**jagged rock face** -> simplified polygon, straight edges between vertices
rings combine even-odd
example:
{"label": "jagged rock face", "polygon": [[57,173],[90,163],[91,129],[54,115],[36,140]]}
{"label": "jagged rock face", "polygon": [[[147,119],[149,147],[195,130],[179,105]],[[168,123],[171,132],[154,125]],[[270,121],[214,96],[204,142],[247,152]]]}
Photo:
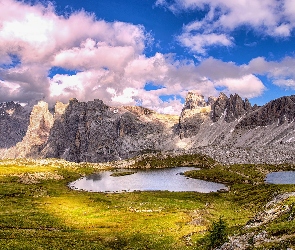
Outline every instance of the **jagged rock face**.
{"label": "jagged rock face", "polygon": [[251,105],[247,99],[243,100],[238,94],[232,95],[228,98],[224,93],[220,93],[218,98],[209,97],[207,103],[204,99],[204,96],[198,95],[193,93],[189,93],[185,104],[182,112],[180,116],[179,129],[179,133],[181,138],[186,138],[191,137],[195,135],[200,131],[201,125],[211,120],[215,123],[223,117],[223,120],[230,123],[236,120],[249,111],[251,111]]}
{"label": "jagged rock face", "polygon": [[53,124],[53,115],[49,112],[47,103],[43,101],[39,101],[37,105],[34,106],[30,116],[30,122],[25,136],[21,142],[17,143],[17,145],[9,150],[8,155],[13,155],[18,158],[25,157],[38,157],[43,146],[47,141],[49,134]]}
{"label": "jagged rock face", "polygon": [[[142,151],[160,149],[162,143],[170,136],[165,125],[160,122],[154,121],[148,121],[150,116],[155,112],[140,107],[132,108],[113,108],[106,105],[101,101],[97,100],[90,102],[79,102],[76,100],[71,100],[65,110],[63,114],[57,117],[51,130],[48,141],[42,152],[45,157],[63,158],[70,161],[81,162],[98,162],[116,160],[132,156]],[[141,119],[142,115],[146,119]]]}
{"label": "jagged rock face", "polygon": [[61,102],[56,102],[56,104],[54,108],[54,118],[57,119],[55,118],[59,117],[65,113],[66,107],[67,109],[68,104],[64,104]]}
{"label": "jagged rock face", "polygon": [[[183,109],[179,119],[179,134],[180,138],[187,138],[192,136],[198,132],[201,126],[204,122],[206,120],[209,118],[209,114],[211,110],[210,104],[209,103],[205,101],[204,96],[193,92],[189,92],[186,98],[186,101]],[[212,101],[212,98],[209,100]]]}
{"label": "jagged rock face", "polygon": [[222,92],[214,104],[213,102],[212,109],[213,113],[212,114],[212,121],[217,122],[223,115],[226,122],[231,122],[239,118],[246,113],[252,109],[251,105],[248,99],[242,100],[242,99],[239,95],[235,94],[236,95],[230,95],[229,99],[224,93],[223,94]]}
{"label": "jagged rock face", "polygon": [[215,103],[218,98],[216,97],[209,96],[208,99],[207,104],[211,106]]}
{"label": "jagged rock face", "polygon": [[281,125],[286,122],[289,123],[294,121],[295,113],[295,95],[284,97],[272,101],[261,107],[257,109],[241,120],[239,124],[235,127],[238,129],[252,129],[259,126],[267,126],[276,123],[279,125]]}
{"label": "jagged rock face", "polygon": [[226,109],[225,121],[230,122],[234,121],[234,120],[239,118],[247,112],[251,110],[251,105],[247,99],[246,98],[244,102],[242,99],[239,95],[235,94],[236,95],[230,95],[230,98],[227,100]]}
{"label": "jagged rock face", "polygon": [[228,101],[228,97],[223,93],[220,93],[219,97],[218,98],[214,104],[212,105],[212,109],[213,113],[212,114],[212,118],[213,122],[217,122],[222,115],[223,115],[226,110],[227,105]]}
{"label": "jagged rock face", "polygon": [[46,142],[48,138],[48,136],[53,124],[53,115],[49,112],[47,103],[43,101],[39,101],[37,105],[35,105],[31,113],[30,118],[30,125],[26,134],[26,140],[30,142],[32,144],[40,146]]}
{"label": "jagged rock face", "polygon": [[192,92],[188,92],[185,102],[183,110],[184,109],[194,109],[207,106],[207,104],[205,100],[204,101],[204,96],[197,93]]}
{"label": "jagged rock face", "polygon": [[9,148],[15,145],[22,140],[26,133],[29,123],[31,109],[22,107],[20,104],[12,102],[8,102],[4,103],[0,103],[0,148]]}
{"label": "jagged rock face", "polygon": [[[46,157],[61,158],[71,161],[79,162],[83,161],[94,162],[100,162],[132,157],[144,152],[155,151],[183,150],[187,152],[203,152],[222,162],[236,163],[241,162],[264,162],[270,160],[274,162],[295,162],[294,152],[295,128],[293,121],[295,117],[295,96],[279,98],[261,107],[256,106],[252,108],[248,100],[243,100],[237,95],[228,96],[221,94],[217,99],[209,98],[207,102],[201,95],[190,93],[180,116],[163,115],[142,107],[109,107],[99,100],[95,100],[91,102],[79,102],[74,98],[67,104],[57,103],[55,107],[54,116],[49,112],[47,103],[41,101],[33,108],[30,118],[30,123],[21,142],[19,137],[11,139],[11,131],[17,131],[16,121],[25,121],[24,117],[28,117],[29,110],[13,103],[0,108],[1,112],[5,111],[3,118],[0,116],[2,150],[0,147],[0,157],[5,158],[28,157]],[[4,149],[5,145],[12,145],[9,149]],[[254,151],[249,153],[248,148]]]}
{"label": "jagged rock face", "polygon": [[193,113],[193,111],[188,110],[184,110],[181,114],[179,121],[179,135],[181,139],[186,138],[196,135],[199,131],[203,123],[210,118],[209,114],[210,110],[208,110],[204,109],[204,110]]}

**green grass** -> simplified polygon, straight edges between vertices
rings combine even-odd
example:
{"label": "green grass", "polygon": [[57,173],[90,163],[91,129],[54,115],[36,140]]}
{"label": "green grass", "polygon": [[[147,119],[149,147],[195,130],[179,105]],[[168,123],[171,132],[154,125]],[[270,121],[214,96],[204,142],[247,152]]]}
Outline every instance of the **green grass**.
{"label": "green grass", "polygon": [[127,171],[125,172],[115,172],[111,174],[111,176],[116,177],[125,176],[127,175],[131,175],[137,172],[133,172]]}
{"label": "green grass", "polygon": [[145,167],[154,168],[173,167],[178,166],[194,166],[198,167],[207,168],[213,166],[216,162],[211,158],[205,155],[197,154],[186,154],[174,156],[168,155],[164,155],[160,153],[159,153],[151,155],[147,155],[142,158],[138,160],[136,158],[136,162],[130,167],[137,168],[147,168]]}
{"label": "green grass", "polygon": [[[196,154],[157,161],[152,157],[150,166],[171,165],[178,163],[185,165],[203,164],[205,168],[200,171],[189,172],[190,177],[195,177],[223,182],[230,186],[230,192],[205,194],[193,192],[143,192],[107,194],[103,193],[90,193],[72,190],[67,187],[68,183],[84,175],[99,171],[103,167],[92,164],[77,164],[54,160],[49,160],[43,164],[33,161],[25,160],[0,162],[0,249],[208,249],[208,228],[211,223],[221,217],[225,220],[228,226],[229,234],[234,234],[244,232],[243,226],[277,193],[285,191],[294,191],[294,185],[267,185],[262,183],[266,172],[272,170],[273,166],[238,165],[228,166],[218,165],[207,157],[199,159]],[[288,220],[290,214],[285,216],[263,227],[273,235],[287,236],[288,232],[295,233],[295,225],[293,220]],[[26,184],[19,181],[22,173],[37,173],[39,172],[51,172],[63,177],[63,179],[54,179],[40,180],[36,183]],[[293,204],[294,200],[290,198],[285,204]],[[140,165],[150,159],[143,159]],[[276,247],[276,243],[272,243],[271,247]],[[280,166],[281,170],[288,167]],[[288,242],[290,246],[291,237]]]}

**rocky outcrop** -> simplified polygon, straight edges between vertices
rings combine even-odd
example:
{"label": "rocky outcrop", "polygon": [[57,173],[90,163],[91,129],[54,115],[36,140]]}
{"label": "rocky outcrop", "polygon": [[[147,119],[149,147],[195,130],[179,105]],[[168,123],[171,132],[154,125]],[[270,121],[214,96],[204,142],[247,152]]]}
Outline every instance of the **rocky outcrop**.
{"label": "rocky outcrop", "polygon": [[[189,92],[180,116],[164,115],[143,107],[111,107],[98,100],[87,102],[80,102],[75,99],[70,100],[68,104],[56,103],[54,110],[49,111],[47,103],[39,102],[33,109],[29,120],[29,109],[13,103],[0,106],[1,112],[5,114],[0,119],[1,139],[0,157],[5,158],[27,157],[42,158],[60,158],[76,162],[103,162],[129,158],[143,153],[159,151],[165,152],[170,151],[177,153],[182,152],[198,152],[207,154],[217,160],[226,163],[270,163],[295,162],[294,152],[295,130],[295,125],[293,121],[295,117],[295,96],[283,97],[273,101],[261,107],[256,106],[252,107],[247,99],[244,100],[236,94],[229,97],[222,93],[217,98],[209,97],[207,101],[203,96],[195,92]],[[23,128],[22,133],[16,132]],[[30,121],[30,125],[25,127]]]}
{"label": "rocky outcrop", "polygon": [[40,157],[40,152],[43,146],[47,141],[51,128],[53,124],[53,115],[49,112],[47,103],[43,101],[39,101],[37,105],[34,106],[32,111],[30,115],[30,122],[26,133],[22,141],[18,143],[13,147],[9,149],[6,153],[6,158],[16,158],[35,157]]}
{"label": "rocky outcrop", "polygon": [[29,107],[22,107],[20,104],[12,102],[8,102],[4,103],[0,103],[0,148],[9,148],[15,146],[19,142],[21,142],[26,133],[29,123],[31,108]]}
{"label": "rocky outcrop", "polygon": [[220,94],[215,103],[213,103],[212,108],[212,118],[213,122],[217,122],[224,114],[226,110],[228,102],[228,98],[224,93],[220,93]]}
{"label": "rocky outcrop", "polygon": [[[200,129],[201,126],[206,120],[210,119],[211,106],[208,100],[208,102],[205,101],[204,96],[194,92],[189,92],[186,98],[184,106],[179,119],[179,134],[180,138],[187,138],[197,134]],[[214,98],[210,98],[211,103],[213,99]]]}
{"label": "rocky outcrop", "polygon": [[248,99],[242,100],[242,99],[239,95],[235,94],[236,95],[230,95],[230,99],[229,97],[226,107],[226,110],[225,121],[230,122],[234,121],[234,120],[239,118],[248,112],[251,111],[252,108],[250,102],[249,103]]}
{"label": "rocky outcrop", "polygon": [[215,123],[216,122],[223,116],[226,122],[231,122],[239,118],[243,115],[248,112],[252,109],[251,105],[248,99],[242,100],[242,99],[239,95],[235,94],[236,95],[230,95],[229,99],[224,93],[221,93],[215,103],[213,103],[212,108],[212,119]]}
{"label": "rocky outcrop", "polygon": [[183,109],[184,110],[190,109],[189,110],[197,109],[199,108],[208,106],[208,103],[205,101],[204,96],[195,92],[188,92]]}
{"label": "rocky outcrop", "polygon": [[[105,105],[102,101],[98,100],[87,102],[79,102],[73,98],[69,103],[62,115],[56,116],[54,124],[49,135],[48,141],[42,151],[43,157],[62,158],[70,161],[81,162],[102,162],[116,160],[133,156],[141,152],[152,150],[163,150],[163,144],[170,142],[173,136],[172,129],[168,123],[162,121],[160,115],[158,117],[154,111],[139,107],[123,107],[115,108]],[[174,119],[175,123],[178,121]]]}
{"label": "rocky outcrop", "polygon": [[238,94],[227,96],[221,92],[218,98],[209,97],[207,102],[203,96],[193,92],[189,92],[186,99],[182,112],[180,116],[179,129],[179,133],[181,138],[186,138],[191,137],[195,135],[200,131],[201,125],[206,123],[206,121],[217,123],[220,120],[230,123],[238,119],[244,115],[252,110],[251,104],[247,99],[243,100]]}
{"label": "rocky outcrop", "polygon": [[271,125],[275,123],[278,125],[282,125],[284,123],[290,123],[294,121],[295,115],[295,95],[291,95],[293,96],[288,96],[284,97],[274,100],[259,108],[258,108],[253,112],[244,118],[237,124],[236,128],[252,129],[259,126],[266,126]]}
{"label": "rocky outcrop", "polygon": [[[256,231],[252,230],[240,235],[237,235],[229,237],[228,242],[224,243],[221,247],[216,248],[216,250],[242,250],[251,249],[255,248],[264,249],[262,244],[268,242],[281,242],[283,237],[276,237],[268,235],[267,231],[261,226],[265,225],[281,217],[285,214],[290,212],[292,208],[290,205],[282,203],[290,197],[295,197],[294,191],[289,193],[285,193],[279,194],[273,198],[273,200],[267,203],[262,211],[257,213],[254,218],[249,221],[245,226],[244,229],[256,228]],[[289,216],[289,220],[294,218]],[[291,249],[290,247],[286,249]]]}

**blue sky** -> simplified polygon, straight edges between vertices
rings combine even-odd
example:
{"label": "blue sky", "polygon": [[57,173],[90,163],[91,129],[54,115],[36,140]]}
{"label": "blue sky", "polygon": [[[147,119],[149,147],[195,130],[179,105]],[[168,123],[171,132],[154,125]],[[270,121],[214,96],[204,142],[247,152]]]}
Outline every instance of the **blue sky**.
{"label": "blue sky", "polygon": [[74,97],[81,101],[100,99],[110,105],[141,105],[165,113],[180,113],[187,91],[195,91],[205,96],[217,96],[221,90],[228,95],[236,93],[261,106],[272,99],[295,93],[295,59],[294,55],[295,35],[295,2],[291,0],[254,0],[250,1],[196,0],[125,0],[67,1],[63,0],[47,1],[30,1],[2,0],[0,4],[0,101],[13,101],[27,102],[33,99],[44,99],[52,104],[58,100],[65,102]]}

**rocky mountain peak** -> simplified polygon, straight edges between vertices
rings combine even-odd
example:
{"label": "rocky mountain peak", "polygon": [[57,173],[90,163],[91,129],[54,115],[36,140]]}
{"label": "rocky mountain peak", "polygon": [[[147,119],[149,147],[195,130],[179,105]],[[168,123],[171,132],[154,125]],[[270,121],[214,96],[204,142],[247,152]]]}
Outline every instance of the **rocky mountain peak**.
{"label": "rocky mountain peak", "polygon": [[214,97],[209,97],[207,103],[204,99],[204,96],[199,94],[195,92],[189,92],[186,98],[186,103],[185,101],[184,107],[180,116],[179,125],[179,134],[181,138],[190,137],[197,133],[200,129],[202,123],[211,119],[215,123],[223,117],[223,120],[229,123],[234,121],[242,116],[252,109],[251,105],[247,99],[243,100],[238,94],[231,95],[228,98],[222,91],[219,95],[218,98]]}
{"label": "rocky mountain peak", "polygon": [[213,110],[212,116],[212,120],[215,122],[217,122],[224,113],[226,109],[228,102],[228,98],[225,94],[221,92],[219,96],[215,102],[215,103],[212,104],[212,112]]}
{"label": "rocky mountain peak", "polygon": [[184,109],[194,109],[207,106],[208,105],[204,98],[205,97],[197,92],[188,92],[185,102],[183,110]]}
{"label": "rocky mountain peak", "polygon": [[215,103],[212,104],[212,119],[215,123],[216,122],[223,116],[225,121],[227,122],[231,122],[240,117],[252,109],[252,107],[248,99],[243,100],[238,94],[230,95],[230,97],[228,97],[223,93],[221,92]]}
{"label": "rocky mountain peak", "polygon": [[[227,100],[228,98],[226,94],[222,92],[221,91],[218,97],[219,100]],[[236,94],[235,93],[235,95],[236,95]]]}
{"label": "rocky mountain peak", "polygon": [[283,97],[273,100],[261,107],[255,107],[255,110],[244,118],[237,124],[236,128],[246,128],[251,129],[260,126],[267,126],[275,123],[281,125],[284,123],[289,123],[295,120],[295,95],[291,96],[287,96]]}
{"label": "rocky mountain peak", "polygon": [[205,101],[204,96],[196,92],[188,92],[185,103],[180,116],[179,121],[178,130],[179,128],[179,134],[180,138],[185,138],[190,137],[194,134],[199,131],[201,125],[205,120],[209,118],[209,115],[211,111],[211,106],[210,102],[213,102],[214,98],[210,97],[207,102]]}
{"label": "rocky mountain peak", "polygon": [[207,104],[211,106],[216,102],[217,98],[218,97],[210,96],[209,95],[208,99],[207,103],[209,103]]}
{"label": "rocky mountain peak", "polygon": [[64,113],[66,109],[69,104],[65,104],[61,102],[57,101],[59,102],[56,102],[54,109],[55,116],[64,114]]}
{"label": "rocky mountain peak", "polygon": [[[202,150],[212,156],[216,154],[227,162],[230,153],[236,147],[256,148],[265,155],[263,146],[270,147],[273,159],[281,159],[276,152],[279,145],[286,156],[294,162],[294,151],[283,150],[294,146],[295,136],[295,96],[286,96],[272,101],[260,107],[256,106],[252,107],[247,99],[243,99],[237,94],[226,96],[223,92],[217,97],[209,97],[207,101],[198,92],[189,92],[180,117],[159,114],[152,110],[141,107],[110,107],[99,100],[80,102],[76,99],[71,99],[67,105],[57,101],[54,111],[49,112],[47,103],[40,101],[29,113],[28,108],[13,102],[0,104],[0,121],[0,158],[38,157],[61,158],[71,161],[79,162],[84,161],[99,162],[129,158],[141,153],[158,150],[163,152],[168,151],[187,150],[192,153],[196,150]],[[243,159],[250,159],[250,161],[255,158],[247,153]],[[258,158],[261,160],[268,159],[271,154],[267,153],[266,158]],[[241,152],[238,148],[235,153]]]}
{"label": "rocky mountain peak", "polygon": [[236,95],[230,95],[230,97],[227,102],[226,108],[226,112],[225,119],[227,122],[231,122],[240,117],[250,110],[251,110],[252,107],[248,100],[248,99],[243,100],[238,94],[234,94]]}
{"label": "rocky mountain peak", "polygon": [[25,135],[27,128],[29,124],[29,120],[31,109],[26,107],[23,107],[19,104],[12,101],[8,102],[0,103],[0,148],[8,148],[15,145],[22,140]]}
{"label": "rocky mountain peak", "polygon": [[[33,108],[29,116],[29,122],[24,134],[22,140],[12,147],[6,152],[6,157],[11,158],[19,158],[35,156],[39,154],[42,147],[47,141],[49,136],[50,131],[53,125],[54,120],[53,119],[53,115],[49,112],[47,103],[43,101],[39,101]],[[21,125],[26,121],[21,121]]]}
{"label": "rocky mountain peak", "polygon": [[32,147],[39,146],[40,146],[46,142],[48,138],[49,134],[50,131],[53,125],[54,120],[53,119],[53,115],[49,112],[47,103],[43,101],[39,101],[37,105],[34,106],[30,116],[30,124],[27,131],[24,139],[23,142],[18,145],[19,148],[25,149],[21,151],[28,153]]}

